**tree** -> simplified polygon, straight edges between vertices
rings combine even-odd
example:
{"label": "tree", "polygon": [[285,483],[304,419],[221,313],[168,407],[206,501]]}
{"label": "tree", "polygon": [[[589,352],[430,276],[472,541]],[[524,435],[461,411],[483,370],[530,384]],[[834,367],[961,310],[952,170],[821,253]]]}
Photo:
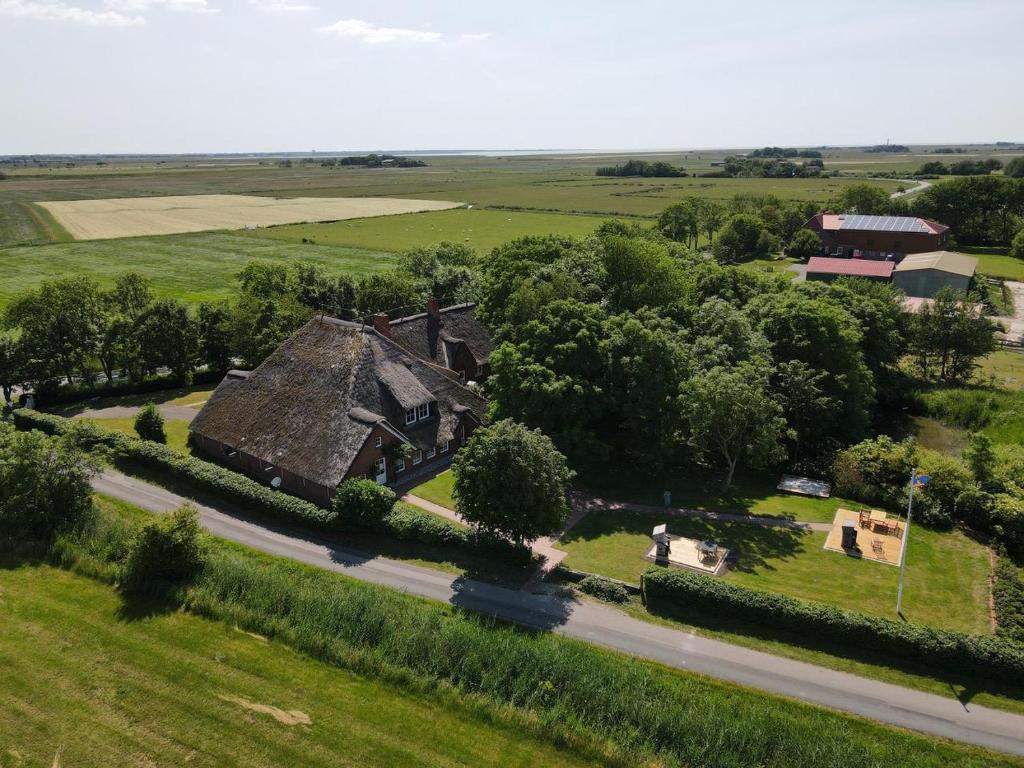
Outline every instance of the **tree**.
{"label": "tree", "polygon": [[151,372],[163,366],[170,369],[176,380],[183,382],[188,381],[194,368],[198,351],[198,334],[196,324],[185,305],[174,299],[160,299],[152,304],[139,318],[136,333],[145,367]]}
{"label": "tree", "polygon": [[134,428],[139,437],[144,440],[148,440],[160,443],[166,443],[165,422],[163,415],[154,402],[150,401],[143,406],[136,415],[134,422]]}
{"label": "tree", "polygon": [[350,526],[370,528],[380,524],[392,510],[396,501],[396,495],[391,489],[372,480],[364,478],[351,478],[344,481],[338,486],[332,501],[332,506],[337,515],[337,522],[343,526]]}
{"label": "tree", "polygon": [[5,403],[13,403],[13,388],[27,379],[24,363],[23,351],[20,344],[8,335],[0,334],[0,389]]}
{"label": "tree", "polygon": [[786,249],[788,255],[802,260],[807,259],[821,252],[821,242],[818,236],[810,230],[806,229],[801,229],[794,234]]}
{"label": "tree", "polygon": [[751,214],[740,213],[733,216],[727,221],[718,238],[713,250],[717,261],[724,263],[733,263],[768,257],[780,247],[778,241],[766,227],[761,219]]}
{"label": "tree", "polygon": [[730,488],[739,461],[745,460],[755,467],[766,467],[781,462],[786,456],[784,445],[788,430],[782,414],[782,407],[769,395],[767,366],[753,362],[745,362],[735,367],[717,367],[698,373],[684,385],[680,400],[687,423],[690,443],[698,457],[719,456],[727,467],[722,489]]}
{"label": "tree", "polygon": [[135,272],[126,272],[116,278],[114,288],[106,294],[114,308],[130,321],[135,321],[152,301],[153,297],[150,280]]}
{"label": "tree", "polygon": [[685,290],[684,275],[677,262],[669,256],[663,245],[646,239],[620,236],[608,236],[600,239],[599,256],[604,267],[606,299],[612,311],[635,311],[643,307],[666,307],[681,298]]}
{"label": "tree", "polygon": [[715,233],[720,229],[726,217],[726,212],[724,206],[716,200],[710,199],[701,199],[698,211],[698,219],[701,228],[706,235],[708,239],[709,244],[713,245]]}
{"label": "tree", "polygon": [[457,510],[466,521],[477,525],[481,530],[523,543],[556,532],[564,525],[569,511],[566,493],[574,473],[567,467],[565,458],[544,434],[509,420],[502,420],[488,427],[478,428],[464,447],[456,454],[452,467],[454,477],[453,494]]}
{"label": "tree", "polygon": [[1012,241],[1009,253],[1012,256],[1020,259],[1024,259],[1024,227],[1017,232]]}
{"label": "tree", "polygon": [[695,198],[687,198],[680,202],[669,206],[660,214],[657,225],[658,230],[666,237],[671,240],[696,247],[698,235],[701,223],[700,214],[700,201]]}
{"label": "tree", "polygon": [[212,303],[204,302],[199,305],[196,323],[198,342],[199,361],[212,371],[225,372],[230,368],[232,356],[232,343],[230,322],[231,316],[230,308],[224,303]]}
{"label": "tree", "polygon": [[994,351],[997,326],[978,311],[978,297],[973,294],[964,294],[946,286],[937,292],[932,303],[924,305],[911,321],[910,345],[923,375],[928,376],[937,362],[939,368],[938,375],[943,380],[963,381],[970,377],[977,359]]}
{"label": "tree", "polygon": [[969,442],[963,452],[963,457],[977,482],[984,484],[992,480],[997,462],[996,456],[990,438],[983,434],[975,432],[970,435]]}
{"label": "tree", "polygon": [[883,188],[872,184],[858,183],[844,187],[838,194],[830,206],[839,211],[845,213],[875,215],[885,214],[889,212],[890,198],[888,192]]}
{"label": "tree", "polygon": [[1024,178],[1024,157],[1015,157],[1008,162],[1003,170],[1004,176],[1012,178]]}
{"label": "tree", "polygon": [[19,329],[22,347],[29,362],[34,368],[35,378],[48,379],[63,376],[70,385],[76,375],[89,379],[89,358],[96,353],[104,321],[102,293],[94,280],[83,277],[73,277],[43,282],[37,290],[25,293],[15,299],[7,309],[5,320],[7,327]]}
{"label": "tree", "polygon": [[138,534],[128,554],[124,568],[123,587],[128,592],[161,591],[192,578],[201,570],[205,562],[205,548],[196,508],[189,503],[169,514],[146,524]]}
{"label": "tree", "polygon": [[359,312],[364,315],[380,312],[392,312],[410,307],[417,307],[426,302],[424,292],[414,279],[398,271],[375,273],[361,277],[357,283],[356,291]]}
{"label": "tree", "polygon": [[267,261],[252,260],[238,274],[242,293],[251,296],[261,298],[276,298],[294,293],[294,283],[290,278],[288,267],[283,264]]}
{"label": "tree", "polygon": [[91,478],[99,471],[99,466],[90,456],[79,449],[70,437],[49,437],[37,431],[19,432],[9,425],[0,422],[0,539],[48,542],[58,533],[78,527],[88,521],[93,510]]}

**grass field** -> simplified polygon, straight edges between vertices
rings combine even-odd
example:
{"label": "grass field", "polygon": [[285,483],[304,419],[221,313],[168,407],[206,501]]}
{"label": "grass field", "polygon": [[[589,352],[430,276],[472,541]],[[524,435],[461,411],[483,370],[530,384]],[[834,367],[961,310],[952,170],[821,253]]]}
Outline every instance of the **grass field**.
{"label": "grass field", "polygon": [[1024,260],[1006,254],[990,253],[973,253],[979,261],[977,271],[981,274],[1013,281],[1024,281]]}
{"label": "grass field", "polygon": [[151,278],[157,296],[178,298],[190,302],[227,298],[235,294],[237,273],[253,258],[286,263],[299,260],[315,262],[333,274],[348,273],[358,275],[390,268],[394,259],[386,252],[242,237],[229,234],[196,234],[65,243],[0,249],[0,264],[5,278],[0,283],[0,309],[21,291],[38,286],[43,280],[74,275],[88,275],[109,286],[121,272],[133,270]]}
{"label": "grass field", "polygon": [[[626,511],[591,512],[556,545],[569,553],[565,563],[568,567],[638,583],[640,574],[651,565],[643,556],[650,546],[650,531],[655,524],[668,521],[670,533],[700,539],[712,538],[737,552],[738,564],[723,577],[740,585],[822,602],[865,613],[894,618],[898,569],[894,566],[857,559],[823,549],[825,532],[800,532],[742,524],[665,517],[661,515]],[[939,533],[916,526],[911,530],[904,609],[907,620],[942,628],[978,633],[990,633],[989,604],[989,557],[986,548],[958,532]]]}
{"label": "grass field", "polygon": [[0,608],[4,616],[0,640],[0,766],[228,765],[379,766],[580,766],[593,764],[486,718],[468,707],[450,706],[435,696],[419,695],[312,660],[280,644],[223,624],[179,612],[137,615],[127,610],[113,589],[77,575],[45,566],[12,566],[0,564]]}
{"label": "grass field", "polygon": [[975,379],[980,382],[1009,390],[1019,390],[1024,389],[1024,353],[1006,350],[998,350],[979,361],[979,367],[975,374]]}
{"label": "grass field", "polygon": [[318,244],[388,251],[401,251],[420,246],[428,246],[445,240],[468,244],[484,255],[500,244],[525,235],[559,234],[581,237],[589,235],[605,218],[564,214],[509,211],[455,209],[445,211],[360,219],[327,223],[273,227],[244,233],[251,236],[300,243],[304,237]]}

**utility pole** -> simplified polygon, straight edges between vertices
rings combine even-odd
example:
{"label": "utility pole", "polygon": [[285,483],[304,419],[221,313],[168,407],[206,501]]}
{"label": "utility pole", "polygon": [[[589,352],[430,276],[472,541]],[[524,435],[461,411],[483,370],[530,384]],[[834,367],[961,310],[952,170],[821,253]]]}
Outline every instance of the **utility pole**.
{"label": "utility pole", "polygon": [[[916,472],[916,468],[913,468],[911,475],[907,516],[907,521],[901,551],[899,580],[896,610],[899,615],[901,611],[905,570],[912,514],[914,491],[919,479]],[[930,479],[927,475],[920,478],[922,486]]]}

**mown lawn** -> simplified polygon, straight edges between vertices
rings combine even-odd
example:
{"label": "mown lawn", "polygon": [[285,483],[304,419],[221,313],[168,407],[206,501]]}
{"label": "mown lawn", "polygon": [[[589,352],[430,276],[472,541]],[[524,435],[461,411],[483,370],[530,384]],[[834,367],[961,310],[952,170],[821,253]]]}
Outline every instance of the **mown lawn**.
{"label": "mown lawn", "polygon": [[79,275],[90,276],[108,286],[124,271],[135,271],[151,279],[155,293],[161,297],[171,297],[194,303],[228,298],[237,292],[236,274],[251,260],[256,259],[285,263],[303,260],[317,263],[333,274],[347,273],[357,275],[388,269],[394,264],[392,255],[385,252],[325,245],[312,245],[218,233],[196,234],[72,242],[20,247],[0,248],[0,267],[5,278],[0,285],[0,309],[22,291],[36,287],[44,280]]}
{"label": "mown lawn", "polygon": [[521,236],[556,234],[582,237],[590,234],[605,219],[598,217],[567,214],[473,209],[453,209],[453,210],[348,220],[328,223],[287,225],[260,229],[245,234],[255,237],[301,243],[303,237],[318,244],[361,249],[376,249],[386,251],[401,251],[445,241],[464,243],[473,247],[481,254],[489,253],[494,247]]}
{"label": "mown lawn", "polygon": [[971,254],[979,260],[977,270],[979,274],[1015,281],[1024,281],[1024,259],[1016,258],[1005,253],[1005,249],[999,248],[969,247],[961,247],[956,250]]}
{"label": "mown lawn", "polygon": [[[178,419],[165,419],[164,428],[167,439],[167,446],[181,453],[188,453],[188,432],[189,422]],[[138,437],[134,427],[134,418],[129,417],[125,418],[82,418],[106,429]]]}
{"label": "mown lawn", "polygon": [[227,625],[179,612],[165,613],[128,609],[112,588],[48,566],[16,566],[0,562],[0,608],[4,615],[0,640],[0,766],[228,765],[276,766],[459,766],[579,766],[593,764],[492,721],[472,709],[421,696],[312,660],[282,645]]}
{"label": "mown lawn", "polygon": [[[850,557],[823,549],[825,532],[802,532],[737,523],[723,523],[628,511],[593,512],[568,532],[556,546],[568,552],[565,566],[636,583],[651,563],[642,557],[650,547],[650,532],[655,523],[668,522],[670,533],[697,539],[711,538],[736,551],[737,563],[723,578],[748,587],[819,601],[869,614],[894,618],[898,567]],[[990,633],[989,604],[989,560],[987,548],[958,532],[941,533],[914,526],[911,533],[903,611],[909,621],[950,629],[979,633]]]}
{"label": "mown lawn", "polygon": [[605,481],[594,490],[594,494],[612,500],[662,506],[664,502],[663,492],[667,490],[671,493],[671,506],[682,507],[718,512],[777,517],[806,522],[831,522],[840,505],[848,508],[856,503],[836,496],[820,499],[780,492],[775,488],[781,476],[755,474],[737,475],[729,491],[722,491],[720,478],[696,471],[655,481],[642,480],[632,481],[626,472]]}
{"label": "mown lawn", "polygon": [[452,491],[454,480],[451,470],[446,470],[427,481],[413,488],[409,492],[414,495],[453,510],[455,509],[455,504],[452,498]]}

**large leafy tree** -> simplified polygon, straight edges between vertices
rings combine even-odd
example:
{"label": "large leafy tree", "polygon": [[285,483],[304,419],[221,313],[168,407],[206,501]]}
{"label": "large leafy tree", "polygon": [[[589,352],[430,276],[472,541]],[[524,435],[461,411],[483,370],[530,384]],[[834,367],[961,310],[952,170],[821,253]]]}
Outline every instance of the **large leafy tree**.
{"label": "large leafy tree", "polygon": [[769,390],[769,368],[764,362],[751,361],[730,367],[717,367],[699,372],[684,385],[680,398],[690,444],[698,457],[720,460],[726,470],[722,488],[730,488],[737,468],[742,460],[755,467],[767,467],[782,461],[786,456],[784,442],[787,437],[787,427],[780,404],[773,399]]}
{"label": "large leafy tree", "polygon": [[922,374],[928,376],[936,373],[943,380],[965,381],[973,371],[976,360],[994,350],[997,326],[978,310],[978,296],[971,294],[965,295],[947,286],[939,291],[931,304],[926,304],[912,319],[910,332],[911,346]]}
{"label": "large leafy tree", "polygon": [[604,266],[605,296],[610,309],[614,311],[635,311],[643,307],[655,308],[666,307],[682,298],[686,291],[686,280],[677,262],[669,256],[666,248],[660,244],[646,239],[617,236],[610,236],[600,240],[599,255]]}
{"label": "large leafy tree", "polygon": [[230,368],[233,349],[230,324],[231,311],[227,303],[215,303],[203,302],[198,308],[196,322],[198,342],[199,361],[213,371],[225,372]]}
{"label": "large leafy tree", "polygon": [[452,466],[454,478],[453,495],[457,510],[464,519],[485,531],[523,543],[558,531],[564,524],[568,514],[567,492],[573,473],[568,469],[565,458],[543,433],[509,420],[502,420],[488,427],[479,428],[456,456]]}
{"label": "large leafy tree", "polygon": [[0,422],[0,538],[33,541],[48,541],[57,533],[82,524],[92,511],[92,494],[91,479],[100,469],[94,460],[77,448],[71,437],[49,437],[37,431],[19,432]]}
{"label": "large leafy tree", "polygon": [[700,200],[691,197],[667,207],[660,215],[657,224],[657,228],[666,238],[695,248],[702,225]]}
{"label": "large leafy tree", "polygon": [[879,215],[889,213],[890,207],[890,200],[889,193],[883,188],[874,184],[862,183],[855,183],[844,187],[836,196],[829,206],[839,212],[856,214]]}
{"label": "large leafy tree", "polygon": [[723,263],[733,263],[768,257],[780,247],[779,240],[768,228],[762,219],[752,214],[740,213],[731,217],[721,231],[713,250],[716,259]]}
{"label": "large leafy tree", "polygon": [[198,333],[196,325],[185,304],[173,299],[162,299],[155,302],[140,316],[136,330],[144,365],[150,372],[162,367],[168,367],[176,379],[183,382],[188,380],[195,367],[198,351]]}
{"label": "large leafy tree", "polygon": [[573,458],[575,464],[598,463],[606,457],[605,420],[608,414],[608,401],[603,386],[608,374],[601,348],[605,335],[604,314],[598,306],[571,300],[558,300],[544,307],[538,317],[515,329],[514,338],[501,344],[491,356],[492,375],[488,380],[492,414],[496,419],[513,418],[550,435],[557,445]]}
{"label": "large leafy tree", "polygon": [[5,317],[6,327],[19,329],[22,346],[35,378],[48,379],[62,376],[71,384],[76,375],[89,379],[89,360],[97,351],[105,322],[104,302],[101,290],[94,280],[84,277],[73,277],[43,282],[39,289],[22,294],[8,307]]}
{"label": "large leafy tree", "polygon": [[11,403],[14,387],[24,382],[28,377],[25,367],[24,355],[20,344],[7,334],[0,334],[0,392],[3,396],[5,403]]}
{"label": "large leafy tree", "polygon": [[829,436],[847,443],[862,438],[870,419],[870,410],[874,402],[874,380],[861,348],[863,336],[857,321],[847,310],[827,299],[812,297],[801,291],[790,290],[781,293],[760,295],[748,305],[747,311],[755,328],[767,338],[774,361],[778,364],[794,361],[803,361],[811,372],[823,371],[829,375],[821,379],[822,392],[837,408],[830,419],[821,422],[817,434],[800,436],[802,442],[815,443]]}

